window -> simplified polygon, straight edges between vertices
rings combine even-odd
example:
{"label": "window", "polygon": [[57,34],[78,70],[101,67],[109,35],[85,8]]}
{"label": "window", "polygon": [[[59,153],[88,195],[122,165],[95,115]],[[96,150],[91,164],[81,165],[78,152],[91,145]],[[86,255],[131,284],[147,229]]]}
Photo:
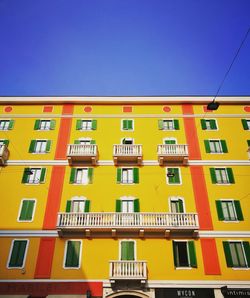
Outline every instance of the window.
{"label": "window", "polygon": [[134,120],[124,119],[122,121],[122,130],[134,130]]}
{"label": "window", "polygon": [[130,213],[131,212],[139,212],[139,199],[135,199],[132,197],[127,197],[119,200],[116,200],[116,212]]}
{"label": "window", "polygon": [[135,241],[121,241],[120,244],[120,260],[131,260],[129,261],[135,260]]}
{"label": "window", "polygon": [[9,130],[13,129],[14,124],[14,120],[0,120],[0,130]]}
{"label": "window", "polygon": [[36,184],[43,183],[45,182],[45,178],[46,168],[25,168],[24,171],[22,179],[22,183],[32,184]]}
{"label": "window", "polygon": [[201,119],[201,126],[203,130],[216,130],[218,129],[216,120],[214,119]]}
{"label": "window", "polygon": [[76,125],[76,129],[79,130],[96,130],[97,128],[97,120],[77,120]]}
{"label": "window", "polygon": [[167,184],[181,184],[181,182],[180,169],[178,168],[168,168],[166,169],[167,173]]}
{"label": "window", "polygon": [[244,130],[250,130],[250,119],[242,119],[242,121],[241,119]]}
{"label": "window", "polygon": [[231,184],[235,183],[232,169],[230,168],[210,168],[210,172],[211,178],[213,184],[227,184],[231,183]]}
{"label": "window", "polygon": [[89,145],[97,143],[95,141],[95,140],[90,139],[92,138],[85,138],[83,139],[76,140],[75,139],[74,144],[83,145]]}
{"label": "window", "polygon": [[44,153],[48,153],[50,151],[51,147],[51,141],[49,140],[32,140],[30,144],[29,151],[29,153],[37,153],[39,154]]}
{"label": "window", "polygon": [[170,197],[170,209],[172,213],[183,213],[184,211],[184,205],[183,198],[177,197]]}
{"label": "window", "polygon": [[71,170],[70,179],[70,183],[73,184],[89,184],[93,182],[93,168],[72,168]]}
{"label": "window", "polygon": [[0,147],[4,145],[8,147],[9,143],[9,140],[5,139],[0,139]]}
{"label": "window", "polygon": [[243,220],[243,216],[239,200],[217,200],[216,203],[216,205],[218,217],[219,220],[230,221],[241,221]]}
{"label": "window", "polygon": [[72,240],[68,240],[65,245],[65,251],[64,264],[64,268],[72,269],[76,269],[80,268],[81,256],[81,241]]}
{"label": "window", "polygon": [[18,221],[24,221],[31,222],[33,219],[35,207],[36,200],[32,199],[23,199],[21,202],[20,208],[19,210]]}
{"label": "window", "polygon": [[196,256],[195,249],[194,241],[173,241],[173,245],[174,261],[175,267],[192,267],[196,268],[197,266]]}
{"label": "window", "polygon": [[82,197],[75,197],[70,200],[67,201],[66,206],[66,212],[75,212],[80,213],[85,212],[89,212],[90,202],[90,201],[85,199]]}
{"label": "window", "polygon": [[23,240],[14,240],[12,241],[11,248],[8,260],[7,267],[15,269],[16,268],[24,268],[25,264],[25,261],[27,252],[28,240]]}
{"label": "window", "polygon": [[54,120],[37,120],[35,121],[34,130],[42,130],[46,131],[49,130],[53,130],[55,129],[56,121]]}
{"label": "window", "polygon": [[131,138],[123,138],[122,140],[122,144],[128,145],[132,145],[134,142],[135,141]]}
{"label": "window", "polygon": [[228,151],[227,147],[226,142],[225,140],[204,140],[205,147],[206,153],[227,153]]}
{"label": "window", "polygon": [[223,246],[226,259],[227,267],[238,268],[249,268],[250,264],[250,251],[249,242],[241,241],[223,241]]}
{"label": "window", "polygon": [[163,141],[164,144],[168,145],[177,144],[177,142],[175,138],[165,138]]}
{"label": "window", "polygon": [[158,128],[161,130],[179,130],[179,121],[177,119],[171,120],[172,119],[168,119],[166,120],[158,120]]}
{"label": "window", "polygon": [[118,168],[117,171],[117,183],[128,184],[139,183],[139,168]]}

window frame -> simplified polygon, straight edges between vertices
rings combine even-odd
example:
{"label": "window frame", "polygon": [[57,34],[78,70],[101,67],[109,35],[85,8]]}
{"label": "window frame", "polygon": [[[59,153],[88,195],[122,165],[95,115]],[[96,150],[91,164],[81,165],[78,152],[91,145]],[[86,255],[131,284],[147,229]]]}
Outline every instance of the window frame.
{"label": "window frame", "polygon": [[[134,145],[135,143],[134,138],[128,137],[123,137],[125,138],[121,138],[120,144],[125,145]],[[127,144],[123,143],[124,140],[128,140],[132,142],[131,144]]]}
{"label": "window frame", "polygon": [[[204,119],[200,119],[201,121],[201,126],[202,130],[211,131],[218,131],[219,129],[218,123],[217,119],[211,118],[206,119],[206,118]],[[209,121],[214,121],[214,123],[216,127],[217,128],[211,128],[211,122],[210,124],[210,128],[208,128],[207,123]],[[205,128],[202,127],[205,126]]]}
{"label": "window frame", "polygon": [[[211,154],[223,154],[228,153],[228,149],[226,141],[221,139],[205,139],[204,141],[205,149],[206,153]],[[217,143],[218,147],[219,147],[219,151],[215,150],[217,151],[211,150],[213,149],[211,145],[213,144],[211,143]],[[216,149],[216,146],[214,146],[214,149]]]}
{"label": "window frame", "polygon": [[[18,238],[18,240],[16,237],[14,240],[13,238],[11,244],[8,257],[6,266],[8,270],[9,269],[24,269],[26,264],[26,260],[29,246],[29,239]],[[12,254],[15,241],[26,241],[26,245],[24,254],[23,259],[22,266],[18,267],[11,267],[13,266],[9,267]]]}
{"label": "window frame", "polygon": [[[51,119],[36,119],[35,121],[34,130],[41,131],[50,131],[55,129],[56,121],[57,120]],[[43,123],[46,123],[44,126]]]}
{"label": "window frame", "polygon": [[[10,119],[0,119],[0,131],[7,131],[12,129],[14,124],[14,120]],[[2,130],[1,126],[1,122],[4,122],[5,124]],[[7,125],[7,129],[6,127]]]}
{"label": "window frame", "polygon": [[[239,223],[240,221],[244,221],[244,218],[241,206],[239,200],[231,199],[220,199],[215,201],[216,205],[217,214],[219,222],[220,221],[222,221],[226,223]],[[222,204],[223,203],[228,203],[232,203],[233,212],[235,216],[234,220],[229,218],[227,220],[226,218]],[[227,205],[227,209],[228,211],[228,207]],[[222,216],[223,218],[220,217]],[[239,206],[236,206],[237,205]]]}
{"label": "window frame", "polygon": [[[235,184],[234,174],[233,173],[233,169],[230,167],[211,167],[213,168],[209,168],[210,174],[210,176],[212,184],[219,185],[228,185]],[[226,174],[227,182],[223,183],[218,182],[216,174],[216,170],[224,170]]]}
{"label": "window frame", "polygon": [[[83,196],[75,196],[70,199],[66,201],[66,207],[65,212],[68,213],[80,213],[80,214],[84,213],[88,213],[90,208],[90,200]],[[76,212],[72,211],[73,205],[72,203],[76,202],[80,202],[80,201],[84,202],[84,209],[83,213],[82,211],[80,212],[81,211]]]}
{"label": "window frame", "polygon": [[249,131],[250,131],[250,119],[248,118],[243,118],[245,119],[241,119],[242,125],[244,130]]}
{"label": "window frame", "polygon": [[[179,240],[172,240],[173,244],[173,250],[174,266],[176,270],[187,270],[194,269],[198,267],[197,262],[196,250],[195,245],[195,241],[193,240],[187,240],[181,239]],[[175,256],[176,254],[174,250],[177,243],[182,243],[185,242],[186,244],[186,250],[188,262],[188,266],[180,266],[180,263],[177,267],[177,265],[175,265]],[[194,251],[194,258],[195,264],[193,267],[192,265],[190,253],[190,247],[189,243],[193,243],[192,244]]]}
{"label": "window frame", "polygon": [[[93,183],[93,179],[94,169],[93,167],[71,167],[69,175],[70,175],[69,184],[76,185],[88,185]],[[86,178],[87,183],[77,183],[77,172],[81,170],[82,171],[86,170]]]}
{"label": "window frame", "polygon": [[[135,127],[135,123],[134,119],[128,118],[129,119],[125,118],[127,119],[121,119],[121,124],[120,125],[121,131],[130,131],[128,132],[134,131]],[[132,123],[132,129],[124,129],[124,121],[131,121]]]}
{"label": "window frame", "polygon": [[[77,119],[76,122],[76,130],[81,131],[93,131],[97,129],[97,120],[95,119]],[[87,124],[85,128],[84,122],[88,123],[89,121],[90,123],[90,127],[88,128],[89,124],[88,126]],[[81,121],[81,126],[79,127],[78,125]]]}
{"label": "window frame", "polygon": [[[78,239],[67,239],[65,243],[64,250],[63,265],[63,269],[68,270],[68,269],[70,270],[74,269],[72,270],[77,270],[81,268],[82,256],[82,240]],[[79,263],[78,261],[79,265],[76,267],[68,267],[66,266],[66,262],[67,252],[68,242],[72,241],[79,242],[80,242],[79,257]]]}
{"label": "window frame", "polygon": [[131,201],[133,201],[133,212],[130,213],[139,213],[140,211],[140,203],[139,198],[132,196],[123,196],[118,199],[116,199],[116,203],[115,210],[116,213],[129,213],[122,210],[122,202]]}
{"label": "window frame", "polygon": [[168,144],[171,145],[178,145],[177,138],[171,137],[167,137],[163,138],[163,144],[165,145],[169,145],[164,142],[168,141],[173,141],[176,143],[172,144]]}
{"label": "window frame", "polygon": [[[29,185],[39,185],[45,183],[46,179],[47,172],[47,168],[45,167],[39,167],[35,168],[31,167],[33,168],[24,168],[24,170],[22,180],[22,184]],[[28,175],[28,177],[27,181],[23,182],[24,176],[26,170],[29,171],[27,170],[31,171],[36,170],[40,170],[40,174],[38,179],[35,180],[38,180],[39,178],[39,181],[35,183],[31,183],[29,177],[32,175]],[[41,179],[41,178],[43,178],[42,182]],[[44,175],[44,177],[41,176]]]}
{"label": "window frame", "polygon": [[[182,185],[182,182],[181,169],[182,168],[174,166],[172,167],[166,167],[166,181],[167,185]],[[178,169],[179,181],[181,182],[177,183],[169,183],[169,178],[172,178],[167,176],[168,172],[168,169]]]}
{"label": "window frame", "polygon": [[[119,261],[127,261],[125,260],[122,260],[122,242],[133,242],[134,244],[134,261],[138,260],[137,259],[137,249],[136,240],[132,239],[123,239],[119,240]],[[127,260],[128,261],[133,261],[131,260]]]}
{"label": "window frame", "polygon": [[[33,222],[35,214],[36,209],[37,199],[33,198],[22,198],[20,204],[17,218],[17,222]],[[23,204],[24,201],[34,201],[33,211],[32,212],[32,216],[31,220],[21,220],[19,219],[21,215]]]}
{"label": "window frame", "polygon": [[172,208],[171,203],[173,202],[177,202],[181,201],[182,202],[182,206],[183,210],[182,212],[177,212],[180,213],[186,213],[185,201],[183,197],[179,196],[170,196],[168,199],[168,204],[169,210],[171,213],[175,213],[176,212],[172,212]]}
{"label": "window frame", "polygon": [[[245,249],[244,244],[244,242],[248,242],[249,243],[248,241],[236,240],[225,240],[227,241],[223,241],[224,256],[225,256],[227,268],[231,268],[234,270],[249,270],[250,268],[250,264],[249,264]],[[231,251],[230,244],[239,244],[241,245],[242,255],[244,259],[245,265],[246,266],[236,266],[233,262],[232,252]],[[228,250],[226,253],[225,243],[227,245],[230,252],[230,256],[228,256],[227,255]],[[231,259],[232,265],[233,266],[229,266],[228,261],[228,257]],[[238,250],[236,254],[238,255]]]}

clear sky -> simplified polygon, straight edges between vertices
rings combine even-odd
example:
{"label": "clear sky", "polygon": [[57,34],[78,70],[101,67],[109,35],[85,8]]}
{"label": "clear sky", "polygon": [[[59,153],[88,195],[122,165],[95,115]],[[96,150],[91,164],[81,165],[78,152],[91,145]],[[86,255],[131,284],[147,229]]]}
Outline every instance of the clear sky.
{"label": "clear sky", "polygon": [[[0,0],[0,95],[141,95],[214,95],[250,25],[250,0],[52,0]],[[221,90],[219,95],[250,95],[250,33]]]}

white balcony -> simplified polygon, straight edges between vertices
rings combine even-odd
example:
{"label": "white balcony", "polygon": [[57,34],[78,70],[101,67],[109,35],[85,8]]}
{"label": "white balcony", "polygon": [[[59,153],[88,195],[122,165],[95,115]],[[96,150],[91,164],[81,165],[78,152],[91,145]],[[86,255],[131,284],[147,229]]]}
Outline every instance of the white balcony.
{"label": "white balcony", "polygon": [[69,144],[68,147],[67,153],[67,157],[69,161],[70,164],[77,164],[81,163],[86,164],[96,165],[96,164],[98,157],[98,149],[96,144]]}
{"label": "white balcony", "polygon": [[141,282],[145,282],[147,279],[147,268],[146,261],[110,261],[110,278],[111,282],[117,280],[141,280]]}
{"label": "white balcony", "polygon": [[131,164],[140,165],[142,161],[142,145],[121,144],[117,144],[113,146],[113,156],[115,165],[122,164]]}
{"label": "white balcony", "polygon": [[188,160],[188,145],[184,144],[180,145],[176,144],[164,144],[162,145],[158,145],[158,151],[157,149],[158,156],[158,160],[160,165],[163,165],[169,162],[170,163],[176,163],[186,165]]}
{"label": "white balcony", "polygon": [[9,157],[9,150],[6,145],[0,145],[0,166],[5,165],[5,164]]}
{"label": "white balcony", "polygon": [[94,234],[96,232],[100,234],[100,232],[104,234],[108,232],[115,235],[116,233],[121,232],[135,233],[142,236],[144,232],[152,234],[153,233],[177,232],[187,233],[185,232],[194,232],[199,229],[198,217],[197,213],[144,213],[136,212],[132,213],[112,212],[102,212],[80,213],[66,212],[64,213],[58,213],[57,229],[61,235],[69,233],[80,232],[86,232]]}

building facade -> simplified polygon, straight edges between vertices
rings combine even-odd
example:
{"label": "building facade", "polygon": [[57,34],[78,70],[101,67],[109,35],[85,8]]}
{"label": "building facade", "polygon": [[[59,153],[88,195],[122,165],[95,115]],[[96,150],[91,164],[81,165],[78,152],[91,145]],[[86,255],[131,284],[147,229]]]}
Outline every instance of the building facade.
{"label": "building facade", "polygon": [[250,135],[250,97],[219,97],[220,107],[213,111],[206,109],[211,97],[2,97],[0,109],[0,175],[1,197],[0,240],[0,296],[5,297],[140,297],[144,298],[183,297],[241,297],[250,295],[250,213],[249,202],[250,164],[249,157]]}

